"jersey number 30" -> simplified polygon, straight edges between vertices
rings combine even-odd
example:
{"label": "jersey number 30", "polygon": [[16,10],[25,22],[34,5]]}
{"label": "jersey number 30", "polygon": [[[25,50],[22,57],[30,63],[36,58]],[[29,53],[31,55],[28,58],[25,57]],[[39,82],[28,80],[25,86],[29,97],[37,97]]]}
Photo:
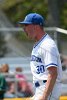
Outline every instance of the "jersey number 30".
{"label": "jersey number 30", "polygon": [[45,70],[44,65],[41,65],[36,67],[37,69],[36,73],[39,74],[45,72]]}

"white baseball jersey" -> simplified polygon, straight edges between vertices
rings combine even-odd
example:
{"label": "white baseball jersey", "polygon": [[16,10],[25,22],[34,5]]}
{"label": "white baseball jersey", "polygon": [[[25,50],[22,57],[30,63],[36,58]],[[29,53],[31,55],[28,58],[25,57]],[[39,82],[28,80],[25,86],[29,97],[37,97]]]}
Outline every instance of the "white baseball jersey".
{"label": "white baseball jersey", "polygon": [[62,77],[62,69],[61,64],[60,57],[57,47],[55,43],[52,39],[48,34],[45,34],[34,46],[32,51],[30,64],[32,73],[33,75],[33,82],[40,80],[47,80],[48,76],[48,72],[47,68],[49,67],[53,67],[51,66],[55,67],[53,66],[57,67],[58,75],[56,81],[60,82]]}

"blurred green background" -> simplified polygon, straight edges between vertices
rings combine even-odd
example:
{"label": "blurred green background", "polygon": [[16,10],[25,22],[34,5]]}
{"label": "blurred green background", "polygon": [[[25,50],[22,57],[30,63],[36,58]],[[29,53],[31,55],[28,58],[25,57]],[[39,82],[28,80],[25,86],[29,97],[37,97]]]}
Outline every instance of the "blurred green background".
{"label": "blurred green background", "polygon": [[[24,20],[25,16],[29,13],[32,13],[33,12],[41,14],[44,17],[45,21],[45,27],[58,27],[64,29],[66,29],[67,31],[67,0],[0,0],[0,20],[1,18],[0,22],[1,20],[3,21],[1,22],[0,23],[2,23],[1,25],[1,27],[11,27],[9,28],[14,27],[21,27],[18,24],[19,21]],[[63,34],[58,34],[57,38],[58,44],[59,51],[61,52],[64,50],[60,50],[62,48],[63,48],[67,49],[64,47],[64,43],[62,46],[62,42],[63,40],[65,44],[66,43],[67,37],[67,35]],[[26,34],[21,34],[25,32],[23,32],[19,31],[21,32],[16,32],[16,34],[13,34],[13,37],[17,39],[17,41],[20,40],[18,41],[23,42],[24,40],[24,43],[28,41],[29,43],[30,41],[26,36]],[[1,38],[1,43],[5,44],[4,43],[5,40]],[[3,50],[6,49],[1,46],[0,48],[4,48],[2,49],[1,50],[1,51],[5,51]],[[8,24],[8,20],[11,25],[12,23],[12,26]],[[53,34],[55,32],[49,32]],[[30,42],[33,44],[33,41]],[[32,48],[31,45],[30,43],[30,47]],[[4,20],[7,19],[6,21]],[[0,32],[1,34],[1,30]],[[2,37],[1,35],[0,37]]]}
{"label": "blurred green background", "polygon": [[[52,25],[50,26],[55,26],[53,25],[58,26],[60,25],[61,28],[67,29],[67,0],[4,0],[4,2],[1,6],[5,12],[8,16],[9,19],[16,25],[19,20],[23,20],[25,16],[29,13],[34,12],[42,14],[42,16],[46,18],[47,22],[46,25],[48,26]],[[52,24],[52,20],[50,20],[51,18],[49,17],[52,17],[55,22],[53,23]],[[57,20],[54,20],[55,19]]]}

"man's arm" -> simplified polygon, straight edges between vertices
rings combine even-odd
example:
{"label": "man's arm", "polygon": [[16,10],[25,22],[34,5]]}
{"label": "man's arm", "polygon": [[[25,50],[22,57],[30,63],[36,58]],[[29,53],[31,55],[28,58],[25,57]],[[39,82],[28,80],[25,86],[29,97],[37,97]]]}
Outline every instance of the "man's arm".
{"label": "man's arm", "polygon": [[56,82],[57,74],[57,67],[52,67],[54,66],[48,68],[48,78],[46,83],[46,87],[44,91],[43,96],[38,100],[47,100],[48,97],[52,91],[55,83]]}

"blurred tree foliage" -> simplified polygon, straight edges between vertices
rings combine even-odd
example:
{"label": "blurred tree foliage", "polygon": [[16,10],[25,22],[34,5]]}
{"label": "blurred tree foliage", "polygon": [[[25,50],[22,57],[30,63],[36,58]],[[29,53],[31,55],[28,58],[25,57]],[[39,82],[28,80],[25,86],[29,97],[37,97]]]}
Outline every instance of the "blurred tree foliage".
{"label": "blurred tree foliage", "polygon": [[67,1],[66,4],[65,2],[61,8],[60,19],[60,24],[62,28],[67,29]]}
{"label": "blurred tree foliage", "polygon": [[41,0],[43,1],[39,0],[32,0],[34,1],[30,0],[21,0],[23,1],[16,4],[17,5],[12,6],[8,9],[5,10],[6,13],[11,20],[16,26],[17,24],[17,22],[24,19],[25,16],[29,13],[34,12],[42,14],[43,17],[45,17],[45,15],[47,19],[48,11],[48,7],[46,6],[48,6],[46,1],[48,0]]}
{"label": "blurred tree foliage", "polygon": [[[15,26],[17,26],[19,21],[24,19],[24,18],[28,13],[35,12],[41,14],[45,19],[45,16],[47,21],[46,25],[49,26],[47,25],[48,21],[48,14],[49,12],[48,7],[49,9],[48,4],[48,0],[32,0],[34,1],[30,0],[19,0],[22,1],[14,4],[13,5],[12,7],[12,4],[9,8],[9,10],[6,6],[7,10],[6,8],[5,11],[9,19],[13,22]],[[59,20],[60,23],[60,27],[66,29],[67,29],[67,1],[66,0],[64,1],[66,2],[62,3],[64,5],[60,6],[60,17],[59,15],[60,21]],[[21,39],[22,40],[23,39],[24,41],[26,36],[21,34],[22,35],[17,34],[17,37]],[[58,0],[58,4],[59,2],[63,2],[64,0],[60,0],[62,1]],[[11,1],[13,2],[13,0]]]}
{"label": "blurred tree foliage", "polygon": [[[48,11],[48,6],[47,8],[48,4],[47,6],[47,0],[41,0],[43,1],[39,0],[32,0],[34,1],[30,0],[22,0],[22,2],[17,3],[14,5],[9,7],[9,9],[5,9],[5,11],[9,19],[13,22],[15,26],[17,26],[19,21],[23,20],[25,16],[29,13],[34,12],[41,14],[44,18],[46,17],[47,19]],[[21,34],[17,33],[16,36],[18,39],[23,40],[29,41],[29,39],[25,36],[27,35],[23,34],[19,33]]]}
{"label": "blurred tree foliage", "polygon": [[7,52],[7,50],[6,43],[4,39],[4,36],[1,32],[0,35],[0,57],[4,57]]}
{"label": "blurred tree foliage", "polygon": [[[26,15],[31,12],[33,12],[40,13],[44,18],[45,16],[47,21],[48,16],[48,0],[32,0],[34,1],[30,0],[21,0],[23,1],[20,0],[20,2],[13,4],[13,0],[12,1],[13,6],[10,6],[8,10],[7,8],[5,11],[8,16],[12,22],[16,25],[17,25],[17,23],[19,20],[23,20]],[[65,0],[66,1],[62,4],[64,5],[60,8],[60,27],[66,29],[67,29],[67,1]],[[64,1],[64,0],[62,0],[58,2]],[[10,4],[12,3],[7,3],[9,4],[7,6]],[[15,1],[16,3],[16,0]]]}

